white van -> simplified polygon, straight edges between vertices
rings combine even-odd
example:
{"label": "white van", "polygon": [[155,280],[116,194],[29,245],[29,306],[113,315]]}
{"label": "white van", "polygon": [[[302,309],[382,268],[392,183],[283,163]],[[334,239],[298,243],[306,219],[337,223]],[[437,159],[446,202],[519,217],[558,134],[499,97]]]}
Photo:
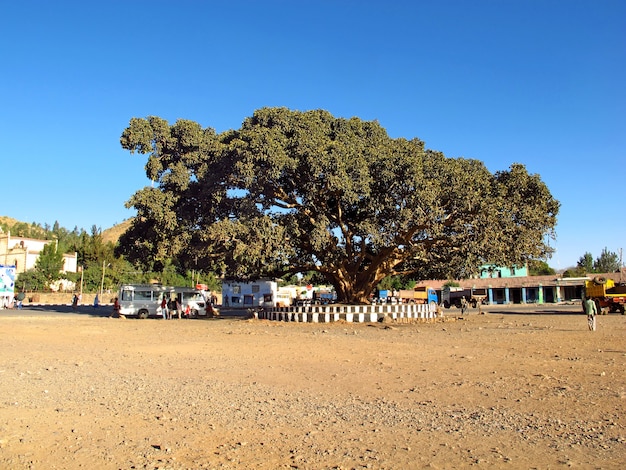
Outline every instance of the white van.
{"label": "white van", "polygon": [[200,290],[188,287],[179,287],[165,286],[158,284],[125,284],[120,287],[118,298],[120,306],[120,314],[127,316],[136,316],[139,318],[144,319],[150,316],[157,316],[161,317],[162,313],[160,305],[163,298],[167,300],[169,310],[175,310],[175,302],[178,299],[182,307],[183,314],[189,306],[190,316],[206,315],[205,311],[206,301],[204,292]]}

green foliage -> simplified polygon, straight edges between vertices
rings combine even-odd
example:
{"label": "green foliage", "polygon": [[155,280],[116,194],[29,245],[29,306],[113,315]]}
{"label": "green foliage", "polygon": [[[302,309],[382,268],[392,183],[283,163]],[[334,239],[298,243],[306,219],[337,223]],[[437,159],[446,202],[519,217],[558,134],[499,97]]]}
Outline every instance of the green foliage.
{"label": "green foliage", "polygon": [[191,281],[184,276],[177,272],[176,267],[169,262],[164,268],[161,274],[161,283],[165,285],[176,286],[189,286]]}
{"label": "green foliage", "polygon": [[587,271],[584,268],[578,267],[574,268],[571,268],[564,271],[562,276],[565,278],[575,278],[584,277],[587,275]]}
{"label": "green foliage", "polygon": [[221,279],[217,278],[213,273],[207,273],[201,275],[201,276],[194,285],[199,283],[207,286],[208,290],[215,292],[216,291],[221,291],[222,285]]}
{"label": "green foliage", "polygon": [[460,287],[460,283],[456,281],[451,281],[449,280],[444,283],[442,287]]}
{"label": "green foliage", "polygon": [[413,281],[406,279],[402,276],[396,275],[391,276],[387,276],[378,284],[377,289],[380,290],[393,290],[410,289],[414,287],[416,281]]}
{"label": "green foliage", "polygon": [[577,268],[579,268],[579,271],[585,273],[594,273],[593,258],[590,252],[586,252],[579,260],[577,263]]}
{"label": "green foliage", "polygon": [[578,260],[576,269],[571,269],[565,272],[573,275],[570,277],[580,277],[584,276],[588,273],[607,273],[619,271],[620,267],[620,261],[619,256],[615,253],[610,251],[605,247],[599,257],[594,261],[591,253],[587,252]]}
{"label": "green foliage", "polygon": [[601,255],[595,260],[594,264],[594,268],[595,272],[602,273],[607,273],[619,271],[620,267],[620,261],[619,256],[615,253],[610,251],[605,247],[602,251]]}
{"label": "green foliage", "polygon": [[36,269],[31,269],[27,271],[19,274],[16,281],[16,287],[21,291],[40,291],[44,290],[47,286],[47,280],[44,276],[42,272]]}
{"label": "green foliage", "polygon": [[[48,246],[35,267],[29,271],[18,275],[17,286],[28,291],[37,291],[46,290],[50,282],[63,277],[75,283],[84,292],[100,292],[101,285],[106,290],[116,290],[120,283],[146,283],[164,279],[175,285],[189,286],[199,282],[207,285],[212,290],[219,290],[222,282],[211,273],[185,272],[176,260],[170,259],[164,261],[163,266],[167,266],[166,272],[145,270],[132,264],[122,257],[116,256],[114,243],[104,242],[101,229],[94,225],[89,234],[84,230],[76,228],[71,232],[55,222],[52,228],[38,224],[26,224],[21,222],[11,223],[4,221],[0,224],[3,231],[13,235],[55,241]],[[55,270],[63,253],[72,253],[77,252],[79,272],[62,274]],[[51,263],[52,247],[56,247],[55,261]]]}
{"label": "green foliage", "polygon": [[147,268],[163,267],[172,258],[179,262],[179,270],[200,269],[244,280],[315,271],[334,287],[341,301],[366,303],[372,290],[388,276],[419,278],[464,278],[486,262],[508,265],[523,264],[529,259],[547,257],[552,251],[545,241],[553,236],[559,205],[538,175],[529,175],[523,165],[513,164],[509,170],[491,174],[481,161],[446,158],[443,154],[426,149],[420,140],[392,139],[377,122],[336,118],[324,110],[301,112],[280,108],[264,108],[256,111],[239,129],[220,134],[183,119],[171,126],[161,118],[132,119],[120,138],[123,149],[149,155],[145,174],[158,185],[141,189],[127,203],[138,211],[132,226],[122,238],[117,253]]}
{"label": "green foliage", "polygon": [[3,223],[1,225],[3,232],[7,233],[10,231],[13,236],[41,239],[47,240],[52,239],[52,234],[39,224],[33,223],[29,224],[22,222],[17,222],[13,224]]}
{"label": "green foliage", "polygon": [[556,271],[548,265],[545,261],[539,260],[528,260],[528,271],[530,276],[552,275],[556,274]]}
{"label": "green foliage", "polygon": [[35,269],[40,272],[43,277],[46,281],[46,286],[52,282],[61,278],[62,276],[60,272],[62,270],[64,262],[63,256],[63,252],[58,250],[56,243],[47,243],[43,248],[35,264]]}

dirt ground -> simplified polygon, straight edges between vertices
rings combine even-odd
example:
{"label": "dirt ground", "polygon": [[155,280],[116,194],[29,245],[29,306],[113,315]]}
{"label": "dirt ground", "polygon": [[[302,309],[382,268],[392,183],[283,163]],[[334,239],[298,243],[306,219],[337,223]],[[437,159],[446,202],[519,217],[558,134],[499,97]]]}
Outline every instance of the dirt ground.
{"label": "dirt ground", "polygon": [[402,324],[300,324],[237,319],[165,320],[117,319],[84,315],[0,316],[0,468],[5,469],[224,469],[351,469],[568,468],[623,469],[626,457],[626,316],[599,316],[597,332],[589,332],[583,314],[526,315],[489,313],[434,323]]}

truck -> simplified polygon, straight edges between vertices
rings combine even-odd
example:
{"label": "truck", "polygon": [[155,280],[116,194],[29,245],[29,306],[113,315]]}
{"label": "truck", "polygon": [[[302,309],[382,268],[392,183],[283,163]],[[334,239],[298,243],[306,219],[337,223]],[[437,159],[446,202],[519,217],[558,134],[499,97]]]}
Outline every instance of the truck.
{"label": "truck", "polygon": [[313,304],[324,305],[331,304],[336,301],[336,294],[333,288],[328,286],[321,286],[319,287],[315,287],[313,291],[312,302]]}
{"label": "truck", "polygon": [[585,299],[589,298],[595,301],[598,312],[603,314],[607,312],[613,313],[618,312],[624,315],[626,302],[626,284],[622,283],[616,284],[613,279],[597,276],[592,280],[585,280]]}
{"label": "truck", "polygon": [[449,286],[444,286],[442,290],[442,302],[445,309],[454,306],[461,309],[462,298],[464,297],[472,308],[476,308],[476,306],[483,303],[487,297],[487,290],[483,288],[469,288]]}
{"label": "truck", "polygon": [[432,304],[438,304],[438,297],[435,289],[431,287],[425,286],[417,286],[413,289],[408,289],[400,290],[399,293],[400,303]]}

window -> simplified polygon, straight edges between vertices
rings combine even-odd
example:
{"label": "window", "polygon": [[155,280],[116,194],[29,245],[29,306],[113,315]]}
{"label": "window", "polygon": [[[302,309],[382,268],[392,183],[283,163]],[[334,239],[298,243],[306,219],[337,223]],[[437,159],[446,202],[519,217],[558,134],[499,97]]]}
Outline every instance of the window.
{"label": "window", "polygon": [[135,300],[148,300],[148,301],[152,300],[152,291],[147,290],[145,291],[135,291]]}
{"label": "window", "polygon": [[252,285],[252,293],[259,293],[260,291],[260,285]]}
{"label": "window", "polygon": [[239,285],[234,285],[233,288],[233,293],[236,294],[241,294],[241,286]]}

